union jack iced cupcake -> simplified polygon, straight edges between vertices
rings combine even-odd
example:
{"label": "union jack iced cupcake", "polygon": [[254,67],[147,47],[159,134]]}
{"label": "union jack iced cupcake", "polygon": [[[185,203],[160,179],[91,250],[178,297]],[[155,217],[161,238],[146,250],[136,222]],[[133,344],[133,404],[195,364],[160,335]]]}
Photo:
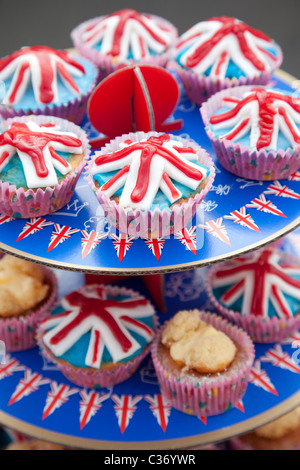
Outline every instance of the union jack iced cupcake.
{"label": "union jack iced cupcake", "polygon": [[209,191],[215,176],[215,170],[211,158],[200,146],[189,140],[168,134],[138,132],[121,136],[113,140],[93,156],[87,167],[87,180],[97,197],[105,212],[109,222],[121,232],[132,236],[144,238],[165,237],[181,229],[189,223],[196,211],[197,206]]}
{"label": "union jack iced cupcake", "polygon": [[217,315],[197,310],[191,311],[181,311],[164,324],[158,332],[151,346],[151,352],[154,366],[162,393],[172,405],[177,410],[200,417],[221,414],[235,406],[243,396],[246,390],[250,371],[254,358],[254,345],[246,333]]}
{"label": "union jack iced cupcake", "polygon": [[285,91],[263,87],[238,87],[221,91],[210,98],[202,105],[200,110],[208,137],[211,141],[219,161],[225,169],[242,178],[263,181],[285,179],[297,171],[300,165],[300,99]]}
{"label": "union jack iced cupcake", "polygon": [[156,325],[155,310],[149,300],[132,290],[110,285],[93,284],[83,286],[79,290],[72,292],[62,299],[50,316],[41,322],[37,336],[37,340],[43,355],[49,360],[55,363],[62,373],[72,382],[80,386],[91,388],[104,387],[110,387],[131,377],[149,351],[149,346],[153,338]]}
{"label": "union jack iced cupcake", "polygon": [[168,21],[156,15],[140,13],[132,9],[123,9],[110,14],[87,20],[79,25],[71,32],[71,36],[74,46],[82,56],[87,58],[99,67],[103,78],[117,69],[125,66],[137,64],[149,64],[161,66],[165,67],[170,55],[170,50],[177,38],[177,29]]}
{"label": "union jack iced cupcake", "polygon": [[229,441],[229,446],[231,450],[270,450],[300,450],[300,407],[297,408],[275,420],[252,431],[252,432],[233,438]]}
{"label": "union jack iced cupcake", "polygon": [[49,116],[25,116],[1,121],[0,131],[0,213],[15,218],[31,218],[53,213],[68,203],[74,193],[76,183],[85,165],[89,155],[89,144],[85,132],[78,126],[66,120]]}
{"label": "union jack iced cupcake", "polygon": [[275,70],[282,64],[282,53],[280,47],[264,33],[249,26],[238,19],[230,17],[215,17],[196,24],[186,31],[179,39],[175,47],[174,60],[178,75],[184,85],[188,98],[200,106],[210,96],[223,89],[238,86],[257,84],[263,85],[267,83]]}
{"label": "union jack iced cupcake", "polygon": [[36,114],[51,115],[65,119],[80,124],[84,118],[88,99],[98,81],[98,71],[96,66],[85,59],[75,56],[64,50],[58,50],[45,46],[22,47],[10,55],[0,59],[0,80],[3,82],[0,111],[1,116],[5,119],[17,116]]}
{"label": "union jack iced cupcake", "polygon": [[206,287],[210,299],[219,313],[248,332],[254,342],[263,343],[279,342],[300,328],[300,263],[294,256],[285,253],[281,250],[270,247],[259,250],[247,255],[211,267],[208,274]]}
{"label": "union jack iced cupcake", "polygon": [[47,316],[50,312],[56,299],[57,291],[57,282],[56,277],[51,270],[37,265],[28,261],[22,260],[10,255],[4,255],[0,260],[0,340],[4,342],[6,352],[11,352],[27,350],[36,346],[35,336],[37,327],[40,321]]}

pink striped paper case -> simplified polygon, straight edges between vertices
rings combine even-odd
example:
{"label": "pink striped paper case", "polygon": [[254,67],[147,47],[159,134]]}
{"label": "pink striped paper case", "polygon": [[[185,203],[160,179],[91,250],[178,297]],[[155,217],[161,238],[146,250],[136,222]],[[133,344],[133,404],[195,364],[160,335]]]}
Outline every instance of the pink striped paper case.
{"label": "pink striped paper case", "polygon": [[208,375],[209,374],[186,373],[183,367],[179,373],[174,369],[164,366],[164,356],[168,351],[160,351],[160,344],[161,334],[164,326],[159,330],[151,347],[151,352],[154,366],[160,386],[161,392],[174,408],[185,413],[202,417],[221,414],[234,407],[242,398],[246,392],[250,371],[255,357],[254,345],[247,334],[218,315],[209,312],[199,311],[200,318],[205,322],[224,332],[237,346],[240,356],[238,360],[221,373]]}
{"label": "pink striped paper case", "polygon": [[211,116],[224,106],[222,102],[223,98],[228,97],[239,98],[243,97],[246,93],[251,91],[252,87],[246,87],[242,86],[223,90],[210,97],[206,102],[202,104],[200,111],[206,132],[213,146],[216,155],[221,165],[228,171],[242,178],[261,181],[270,181],[283,179],[287,178],[297,171],[300,165],[300,145],[293,149],[289,148],[287,150],[279,149],[277,151],[261,149],[259,150],[250,150],[248,146],[242,146],[238,143],[225,139],[220,139],[215,136],[209,124]]}
{"label": "pink striped paper case", "polygon": [[[162,209],[157,208],[144,210],[137,209],[133,209],[129,207],[124,208],[113,199],[108,197],[101,189],[96,186],[91,171],[93,164],[93,158],[88,164],[86,172],[86,178],[89,185],[94,192],[98,200],[101,205],[110,224],[121,232],[133,237],[148,238],[168,237],[180,230],[189,224],[196,212],[198,206],[205,197],[212,185],[215,177],[215,168],[212,160],[205,150],[194,142],[170,134],[170,138],[182,143],[184,148],[191,147],[196,150],[198,158],[198,162],[208,167],[210,171],[205,186],[196,194],[180,204],[175,203],[170,207]],[[137,132],[135,133],[125,134],[113,140],[100,150],[102,154],[110,153],[119,150],[121,143],[129,139],[135,142],[139,142],[153,136],[159,136],[162,134],[155,132]]]}
{"label": "pink striped paper case", "polygon": [[266,343],[280,342],[300,328],[300,314],[289,318],[278,318],[280,317],[264,318],[253,314],[241,315],[241,313],[225,307],[214,295],[212,287],[212,281],[216,270],[222,267],[223,263],[222,263],[210,268],[207,275],[207,280],[205,286],[209,299],[217,310],[222,316],[246,331],[254,343]]}
{"label": "pink striped paper case", "polygon": [[[99,368],[88,366],[84,367],[76,366],[66,360],[56,356],[47,346],[43,339],[47,328],[40,324],[37,330],[36,339],[38,345],[41,353],[47,360],[55,364],[64,376],[73,383],[81,387],[94,388],[102,387],[107,388],[111,387],[128,379],[134,374],[143,360],[150,353],[150,340],[136,356],[122,362],[110,363],[108,367],[102,363]],[[104,289],[105,293],[110,297],[121,296],[129,296],[131,301],[141,299],[141,295],[137,292],[131,289],[114,285],[107,285],[97,284],[97,288]],[[158,327],[158,321],[154,307],[150,304],[153,310],[152,321],[154,335]],[[90,289],[94,285],[89,285],[85,289]],[[44,320],[47,322],[47,318]]]}
{"label": "pink striped paper case", "polygon": [[39,323],[49,314],[57,298],[58,283],[55,275],[51,269],[41,266],[46,279],[50,286],[50,292],[46,299],[40,304],[38,308],[34,309],[26,314],[18,317],[4,318],[0,318],[0,338],[5,344],[6,352],[12,352],[23,351],[35,347],[37,343],[35,337]]}
{"label": "pink striped paper case", "polygon": [[78,126],[66,120],[52,116],[32,116],[17,117],[2,121],[1,126],[4,132],[15,122],[25,123],[30,121],[34,121],[38,124],[48,123],[60,125],[60,132],[73,132],[82,141],[83,155],[83,159],[76,169],[71,171],[58,183],[52,187],[31,189],[20,187],[18,188],[14,185],[0,180],[0,212],[5,215],[15,218],[26,218],[43,216],[57,211],[67,204],[74,194],[76,184],[89,157],[90,149],[89,143],[85,132]]}
{"label": "pink striped paper case", "polygon": [[[106,17],[102,16],[90,19],[76,26],[71,32],[71,38],[75,48],[81,56],[87,59],[99,68],[99,81],[103,79],[115,71],[127,66],[134,65],[153,65],[162,67],[166,67],[167,64],[171,55],[171,48],[168,48],[165,52],[158,54],[151,54],[151,56],[142,58],[141,60],[137,61],[133,59],[128,59],[121,61],[119,60],[118,56],[114,56],[110,54],[105,54],[96,49],[86,44],[83,40],[84,33],[100,21]],[[177,38],[178,34],[177,29],[168,21],[155,15],[150,16],[158,19],[162,27],[165,27],[171,31],[174,38],[173,43]]]}
{"label": "pink striped paper case", "polygon": [[200,107],[210,97],[218,92],[230,88],[251,85],[264,85],[268,83],[272,74],[266,71],[255,77],[247,77],[243,76],[239,78],[232,78],[218,79],[203,75],[201,77],[191,70],[185,69],[176,64],[172,66],[177,70],[177,74],[184,87],[186,94],[190,101],[191,101]]}

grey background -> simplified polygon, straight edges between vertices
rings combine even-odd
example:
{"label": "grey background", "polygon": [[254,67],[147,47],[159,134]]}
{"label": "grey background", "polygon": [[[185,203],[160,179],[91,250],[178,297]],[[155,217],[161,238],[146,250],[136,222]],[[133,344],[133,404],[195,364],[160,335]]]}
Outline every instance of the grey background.
{"label": "grey background", "polygon": [[284,56],[284,61],[281,68],[300,79],[300,56],[299,52],[300,40],[300,0],[181,0],[121,0],[102,1],[98,0],[12,0],[0,0],[0,58],[23,46],[46,45],[61,49],[71,47],[70,32],[79,23],[93,17],[107,14],[122,8],[133,8],[141,12],[153,13],[166,18],[176,26],[180,34],[197,22],[215,16],[234,16],[254,27],[263,31],[276,41],[281,46]]}

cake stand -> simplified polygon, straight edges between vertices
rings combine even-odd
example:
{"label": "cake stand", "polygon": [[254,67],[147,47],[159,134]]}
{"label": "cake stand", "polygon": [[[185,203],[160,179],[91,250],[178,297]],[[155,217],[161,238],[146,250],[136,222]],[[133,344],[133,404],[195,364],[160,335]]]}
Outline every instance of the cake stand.
{"label": "cake stand", "polygon": [[[52,267],[59,277],[61,296],[82,285],[87,274],[116,274],[129,276],[118,283],[135,289],[149,297],[149,292],[143,280],[144,275],[158,273],[164,274],[164,292],[166,311],[158,313],[162,322],[181,309],[212,309],[204,289],[204,282],[209,265],[253,250],[278,240],[286,249],[297,252],[300,238],[296,229],[300,224],[300,172],[293,175],[289,180],[257,182],[238,178],[224,170],[216,161],[216,176],[213,186],[188,227],[167,239],[148,240],[136,239],[120,234],[110,226],[83,176],[79,180],[73,199],[60,211],[50,216],[21,220],[0,215],[0,250]],[[179,449],[212,444],[251,430],[288,412],[300,404],[300,337],[298,332],[279,344],[255,345],[256,357],[245,396],[237,406],[218,416],[198,418],[174,410],[161,394],[150,357],[146,357],[138,370],[132,378],[110,389],[87,390],[74,385],[64,378],[53,364],[45,362],[37,348],[4,356],[0,369],[0,423],[29,435],[75,448],[98,449]],[[205,133],[198,108],[191,104],[183,93],[173,118],[184,120],[184,129],[173,133],[193,139],[214,155]],[[291,91],[294,79],[282,71],[273,77],[272,85]],[[84,126],[90,138],[98,134],[86,120]]]}

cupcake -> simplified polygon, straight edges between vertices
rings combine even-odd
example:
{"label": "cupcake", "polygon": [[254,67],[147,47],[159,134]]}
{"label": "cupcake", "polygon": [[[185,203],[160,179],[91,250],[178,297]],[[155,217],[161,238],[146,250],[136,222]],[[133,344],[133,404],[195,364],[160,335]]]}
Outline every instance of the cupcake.
{"label": "cupcake", "polygon": [[267,450],[271,451],[278,450],[300,450],[300,407],[297,407],[296,409],[267,424],[256,429],[249,433],[230,439],[230,448],[233,450]]}
{"label": "cupcake", "polygon": [[137,132],[116,138],[94,155],[87,168],[87,179],[90,186],[94,191],[107,216],[109,222],[123,233],[133,236],[144,238],[166,237],[180,230],[190,222],[196,211],[197,206],[209,191],[215,176],[215,170],[211,158],[201,147],[192,141],[168,134],[150,133]]}
{"label": "cupcake", "polygon": [[66,120],[49,116],[25,116],[1,121],[0,148],[0,213],[16,218],[22,218],[37,217],[55,212],[69,202],[74,193],[76,183],[81,173],[89,155],[89,144],[85,132],[78,126]]}
{"label": "cupcake", "polygon": [[215,314],[195,310],[191,311],[181,311],[164,324],[157,334],[151,348],[153,362],[162,393],[177,410],[200,417],[220,414],[234,407],[243,396],[246,390],[250,371],[254,358],[254,346],[246,333]]}
{"label": "cupcake", "polygon": [[36,346],[35,335],[38,324],[50,311],[56,299],[57,291],[57,282],[56,277],[50,269],[38,265],[15,257],[10,255],[4,255],[0,260],[0,340],[4,342],[6,352],[13,352],[26,350]]}
{"label": "cupcake", "polygon": [[217,157],[222,166],[227,170],[236,175],[243,178],[262,181],[285,179],[297,171],[300,165],[300,99],[285,91],[260,87],[251,87],[238,87],[222,91],[216,94],[203,104],[200,111],[202,116],[206,133],[211,141]]}
{"label": "cupcake", "polygon": [[74,46],[82,56],[87,58],[94,63],[100,68],[102,78],[116,70],[124,66],[139,64],[149,64],[161,66],[166,66],[168,60],[170,55],[170,49],[174,44],[177,38],[177,29],[168,21],[155,15],[140,13],[132,9],[123,9],[111,14],[90,19],[80,24],[72,31],[71,36]]}
{"label": "cupcake", "polygon": [[282,63],[282,53],[280,47],[264,33],[249,26],[236,18],[228,17],[216,17],[198,23],[185,32],[177,41],[173,61],[178,72],[178,75],[184,86],[189,99],[199,105],[210,96],[223,89],[244,85],[259,84],[263,85],[267,83],[274,72]]}
{"label": "cupcake", "polygon": [[85,59],[73,55],[66,51],[58,50],[45,46],[33,46],[31,47],[24,47],[8,56],[0,59],[0,79],[3,84],[4,93],[0,109],[0,113],[4,119],[16,116],[35,114],[51,115],[63,118],[80,124],[84,118],[88,99],[98,80],[98,71],[96,66]]}
{"label": "cupcake", "polygon": [[224,262],[210,268],[207,279],[206,288],[210,299],[218,312],[243,329],[250,335],[254,342],[263,343],[279,342],[292,333],[298,330],[300,326],[300,264],[297,258],[278,249],[271,247],[258,250],[248,255]]}
{"label": "cupcake", "polygon": [[10,451],[54,451],[67,450],[67,448],[58,444],[51,443],[43,440],[35,439],[31,438],[27,438],[23,440],[25,441],[11,443],[3,450]]}
{"label": "cupcake", "polygon": [[42,354],[49,360],[55,363],[64,376],[77,385],[89,388],[110,387],[127,379],[132,375],[148,352],[150,343],[153,337],[155,324],[155,311],[149,300],[132,290],[117,286],[96,284],[86,285],[64,297],[57,306],[53,309],[52,314],[41,323],[38,331],[37,338]]}

